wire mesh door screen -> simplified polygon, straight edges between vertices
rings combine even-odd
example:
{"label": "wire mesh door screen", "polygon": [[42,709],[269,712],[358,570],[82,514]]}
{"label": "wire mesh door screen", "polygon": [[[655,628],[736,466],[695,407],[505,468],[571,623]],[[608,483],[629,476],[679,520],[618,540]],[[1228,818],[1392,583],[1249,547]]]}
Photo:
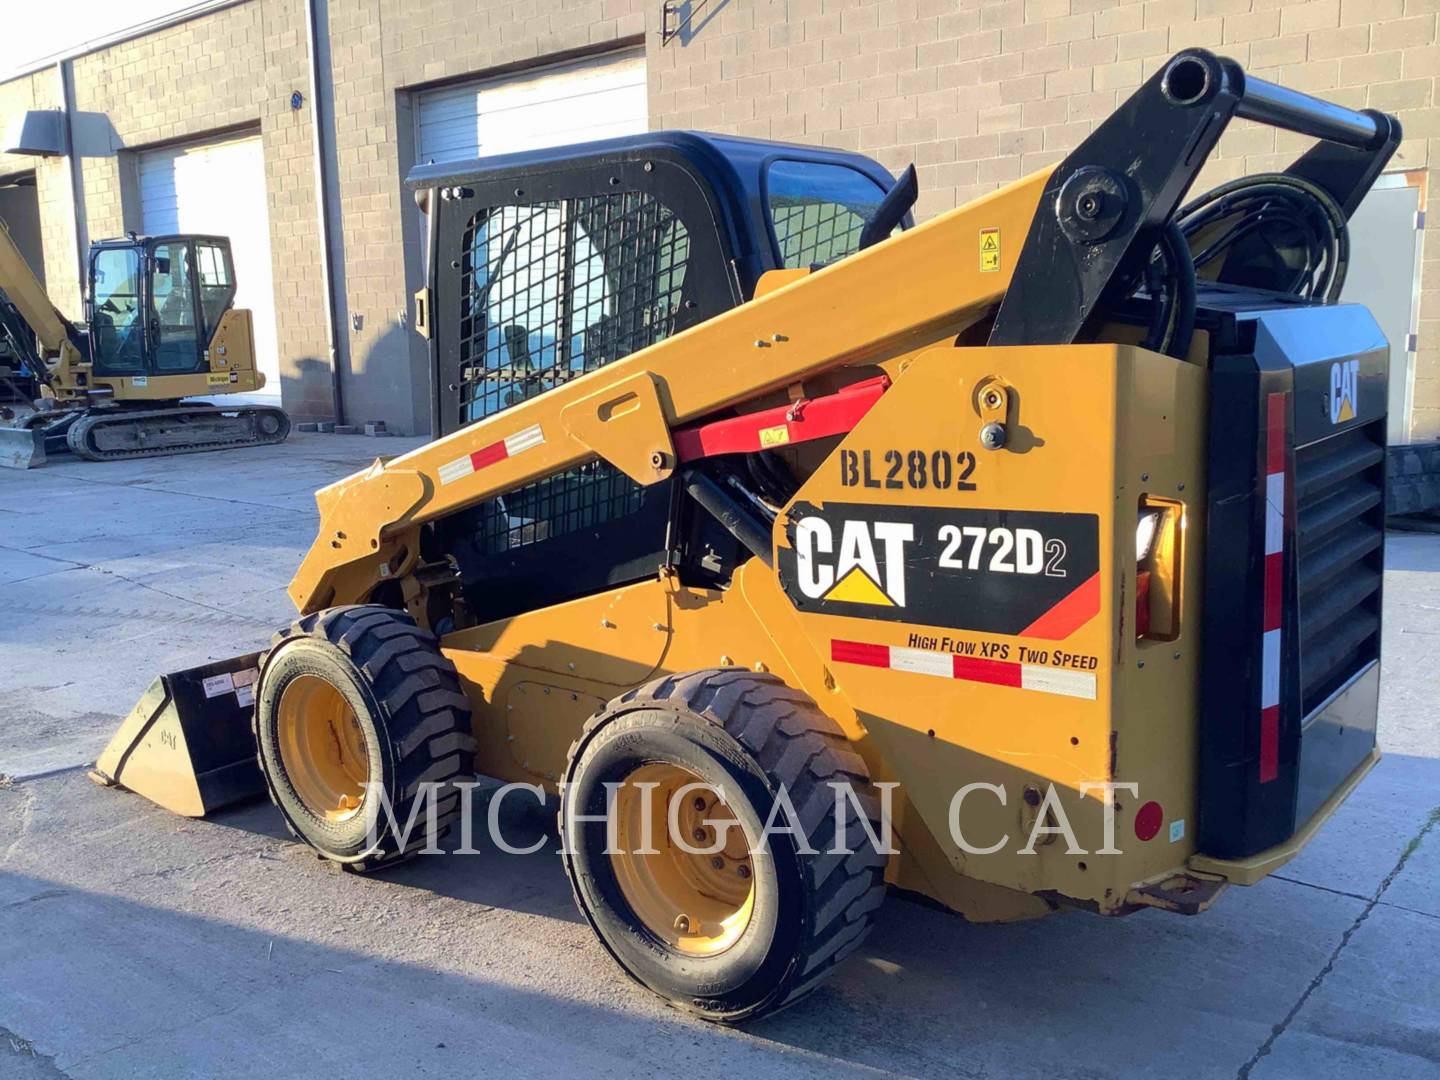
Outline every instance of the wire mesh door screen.
{"label": "wire mesh door screen", "polygon": [[[461,297],[459,419],[462,425],[494,414],[667,337],[674,331],[682,303],[691,245],[685,226],[660,200],[645,192],[628,191],[488,208],[470,218],[463,240],[460,280]],[[482,553],[495,553],[589,528],[638,512],[645,499],[644,488],[599,460],[543,479],[494,500],[494,513],[484,514],[475,542]]]}
{"label": "wire mesh door screen", "polygon": [[670,335],[680,308],[690,245],[684,225],[655,197],[645,192],[619,192],[519,206],[503,206],[480,211],[471,220],[465,236],[461,281],[462,306],[460,422],[466,423],[489,416]]}

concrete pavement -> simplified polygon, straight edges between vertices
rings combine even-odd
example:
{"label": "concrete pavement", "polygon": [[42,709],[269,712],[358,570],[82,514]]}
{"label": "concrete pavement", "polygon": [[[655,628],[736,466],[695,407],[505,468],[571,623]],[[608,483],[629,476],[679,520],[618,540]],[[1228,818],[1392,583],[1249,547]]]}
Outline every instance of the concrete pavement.
{"label": "concrete pavement", "polygon": [[[974,1077],[1350,1077],[1356,1073],[1433,1079],[1440,1071],[1440,741],[1433,705],[1440,685],[1440,536],[1391,536],[1381,729],[1385,760],[1300,858],[1256,888],[1230,890],[1213,911],[1192,920],[1153,911],[1116,921],[1073,912],[1032,923],[980,927],[892,896],[869,943],[827,984],[799,1006],[737,1033],[700,1024],[670,1010],[622,978],[578,918],[558,859],[543,855],[421,859],[371,879],[336,872],[290,841],[269,805],[253,804],[200,823],[173,817],[134,796],[89,785],[82,772],[154,673],[258,647],[292,614],[283,586],[314,533],[313,489],[409,442],[300,434],[284,447],[100,466],[67,460],[30,473],[0,472],[0,774],[0,881],[0,1077],[452,1076],[464,1070],[513,1075],[666,1076],[693,1069],[762,1076],[877,1072]],[[507,802],[509,838],[554,834],[550,814]]]}

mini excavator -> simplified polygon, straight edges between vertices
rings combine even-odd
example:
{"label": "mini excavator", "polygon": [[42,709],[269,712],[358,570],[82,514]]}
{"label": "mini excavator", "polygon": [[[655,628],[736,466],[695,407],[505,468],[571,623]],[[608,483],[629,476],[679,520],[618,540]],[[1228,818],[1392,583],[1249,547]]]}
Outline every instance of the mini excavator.
{"label": "mini excavator", "polygon": [[265,386],[265,376],[256,369],[252,317],[248,310],[234,308],[236,281],[229,239],[203,235],[135,236],[95,243],[88,254],[88,326],[77,326],[59,313],[4,226],[0,222],[0,337],[19,366],[40,387],[37,408],[0,427],[0,465],[27,469],[44,463],[48,454],[69,451],[91,461],[156,456],[283,442],[290,430],[289,417],[277,406],[246,403],[226,406],[184,399],[253,392]]}

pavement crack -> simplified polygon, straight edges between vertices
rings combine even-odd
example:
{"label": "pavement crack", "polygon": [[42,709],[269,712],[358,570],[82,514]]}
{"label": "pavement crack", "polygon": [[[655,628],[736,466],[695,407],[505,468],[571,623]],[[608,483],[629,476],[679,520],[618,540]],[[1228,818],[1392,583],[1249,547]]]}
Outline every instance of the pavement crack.
{"label": "pavement crack", "polygon": [[0,910],[7,910],[22,907],[40,901],[62,897],[68,894],[65,889],[46,889],[21,900],[11,902],[0,906]]}
{"label": "pavement crack", "polygon": [[7,865],[28,836],[31,828],[36,799],[33,791],[20,786],[18,792],[23,801],[20,811],[20,823],[13,840],[0,855],[0,866]]}
{"label": "pavement crack", "polygon": [[[1371,899],[1360,894],[1332,888],[1277,874],[1271,874],[1275,879],[1307,888],[1369,903]],[[1440,914],[1393,903],[1388,901],[1379,900],[1377,905],[1422,916],[1428,918],[1440,920]]]}
{"label": "pavement crack", "polygon": [[1270,876],[1275,879],[1307,888],[1353,899],[1369,904],[1373,898],[1360,894],[1316,884],[1276,873]]}
{"label": "pavement crack", "polygon": [[[1383,880],[1372,897],[1361,897],[1331,889],[1323,890],[1363,900],[1366,905],[1346,930],[1325,964],[1311,981],[1281,1022],[1273,1027],[1271,1033],[1252,1056],[1237,1072],[1237,1080],[1248,1080],[1254,1068],[1271,1050],[1280,1037],[1285,1033],[1313,994],[1317,991],[1332,971],[1350,941],[1376,907],[1382,904],[1382,897],[1428,834],[1440,823],[1440,806],[1436,806],[1430,813],[1426,821],[1406,845],[1395,865]],[[1304,886],[1309,883],[1293,882]]]}
{"label": "pavement crack", "polygon": [[190,498],[266,510],[271,510],[306,515],[314,514],[311,508],[299,508],[271,503],[257,502],[160,487],[149,486],[148,482],[125,481],[119,482],[78,475],[74,473],[65,473],[64,479],[111,488],[123,488],[129,491],[138,491],[182,498]]}
{"label": "pavement crack", "polygon": [[149,879],[167,879],[189,871],[211,867],[244,858],[255,857],[263,858],[274,853],[281,852],[292,846],[289,842],[277,840],[257,847],[250,847],[177,866],[164,867],[156,870],[138,872],[122,878],[120,883],[125,883]]}
{"label": "pavement crack", "polygon": [[260,625],[270,625],[270,621],[258,619],[179,595],[141,581],[129,577],[114,570],[92,565],[87,567],[105,575],[114,577],[120,580],[165,597],[206,610],[223,615],[235,620]]}

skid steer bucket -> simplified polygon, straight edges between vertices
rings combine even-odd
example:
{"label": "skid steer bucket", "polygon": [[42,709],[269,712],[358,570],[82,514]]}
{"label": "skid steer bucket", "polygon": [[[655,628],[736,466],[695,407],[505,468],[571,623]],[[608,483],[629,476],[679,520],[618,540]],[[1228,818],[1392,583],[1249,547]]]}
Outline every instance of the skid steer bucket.
{"label": "skid steer bucket", "polygon": [[45,432],[43,428],[28,428],[0,426],[0,467],[22,469],[43,465],[46,461]]}
{"label": "skid steer bucket", "polygon": [[222,807],[265,794],[264,782],[257,763],[251,717],[260,653],[252,653],[159,676],[142,696],[96,762],[90,777],[103,785],[124,787],[171,811],[190,817],[202,817]]}

